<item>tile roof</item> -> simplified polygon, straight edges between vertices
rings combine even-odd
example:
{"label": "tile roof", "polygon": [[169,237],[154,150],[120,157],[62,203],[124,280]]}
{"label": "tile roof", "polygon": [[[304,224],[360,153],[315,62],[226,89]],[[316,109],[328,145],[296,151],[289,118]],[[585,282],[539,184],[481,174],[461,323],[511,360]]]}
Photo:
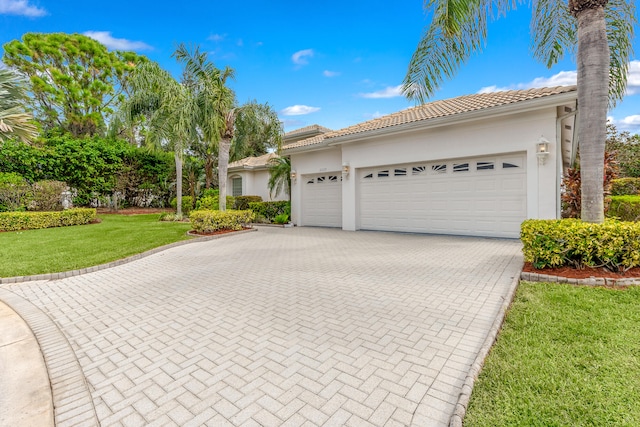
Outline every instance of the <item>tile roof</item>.
{"label": "tile roof", "polygon": [[362,133],[420,121],[444,117],[506,105],[569,92],[576,91],[576,85],[572,86],[561,86],[549,88],[542,88],[473,94],[449,99],[436,101],[407,109],[345,128],[284,145],[284,150],[314,145],[333,138]]}
{"label": "tile roof", "polygon": [[228,164],[229,169],[235,168],[248,169],[252,169],[262,167],[266,167],[271,159],[279,156],[275,153],[268,153],[258,157],[248,157]]}
{"label": "tile roof", "polygon": [[332,130],[328,128],[315,124],[313,125],[312,125],[297,129],[290,131],[285,134],[285,139],[288,137],[296,136],[296,135],[305,133],[314,132],[324,133],[331,132]]}

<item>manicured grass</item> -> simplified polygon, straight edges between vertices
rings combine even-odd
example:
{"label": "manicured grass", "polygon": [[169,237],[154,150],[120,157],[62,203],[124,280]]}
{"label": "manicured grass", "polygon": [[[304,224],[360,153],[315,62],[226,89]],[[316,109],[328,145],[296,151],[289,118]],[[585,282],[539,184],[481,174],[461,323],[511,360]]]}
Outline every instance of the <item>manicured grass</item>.
{"label": "manicured grass", "polygon": [[121,215],[99,215],[103,222],[96,224],[25,231],[0,233],[0,277],[8,277],[57,272],[78,269],[110,262],[163,245],[190,238],[184,234],[191,228],[189,223],[158,222],[159,214],[125,216]]}
{"label": "manicured grass", "polygon": [[464,423],[465,427],[482,426],[640,426],[640,286],[622,290],[522,282],[519,288],[502,330],[476,383]]}

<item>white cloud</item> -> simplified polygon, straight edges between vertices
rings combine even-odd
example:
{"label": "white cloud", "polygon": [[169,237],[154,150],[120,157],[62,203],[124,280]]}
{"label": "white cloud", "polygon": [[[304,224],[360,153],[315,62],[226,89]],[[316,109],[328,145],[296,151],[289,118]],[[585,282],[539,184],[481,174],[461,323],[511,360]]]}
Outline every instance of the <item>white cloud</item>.
{"label": "white cloud", "polygon": [[633,95],[640,94],[640,60],[634,60],[629,63],[628,75],[627,86],[627,95]]}
{"label": "white cloud", "polygon": [[304,115],[316,112],[320,110],[320,107],[315,107],[303,105],[295,105],[284,108],[281,112],[282,115],[289,116]]}
{"label": "white cloud", "polygon": [[111,32],[101,31],[87,31],[82,34],[98,41],[103,44],[108,48],[114,50],[149,50],[153,48],[146,43],[139,41],[132,41],[125,39],[112,37]]}
{"label": "white cloud", "polygon": [[628,131],[633,134],[640,134],[640,115],[632,115],[624,118],[620,120],[617,120],[613,117],[609,116],[608,121],[614,124],[619,131]]}
{"label": "white cloud", "polygon": [[378,91],[365,93],[358,95],[364,98],[374,99],[385,98],[390,98],[403,96],[402,91],[402,84],[397,86],[390,86]]}
{"label": "white cloud", "polygon": [[28,0],[0,0],[0,14],[11,15],[15,15],[31,17],[39,17],[43,16],[47,14],[46,10],[36,6],[30,5]]}
{"label": "white cloud", "polygon": [[324,77],[335,77],[340,75],[341,73],[339,72],[327,70],[323,71],[323,73]]}
{"label": "white cloud", "polygon": [[212,34],[206,39],[211,41],[218,42],[223,40],[226,38],[227,34]]}
{"label": "white cloud", "polygon": [[550,77],[538,77],[531,81],[530,82],[514,84],[509,86],[501,87],[494,85],[481,88],[477,93],[486,93],[518,89],[523,89],[560,86],[575,85],[577,77],[577,71],[562,71]]}
{"label": "white cloud", "polygon": [[294,64],[299,65],[304,65],[308,64],[308,58],[310,58],[314,56],[314,51],[311,49],[304,49],[306,50],[301,50],[294,53],[291,58]]}

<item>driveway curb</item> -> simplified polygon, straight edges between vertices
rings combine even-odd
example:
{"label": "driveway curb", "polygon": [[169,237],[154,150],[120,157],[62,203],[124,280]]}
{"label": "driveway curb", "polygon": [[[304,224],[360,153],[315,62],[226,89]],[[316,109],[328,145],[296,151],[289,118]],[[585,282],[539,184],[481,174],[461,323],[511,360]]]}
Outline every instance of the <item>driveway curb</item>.
{"label": "driveway curb", "polygon": [[464,419],[470,399],[474,384],[482,368],[490,350],[494,343],[503,324],[508,310],[514,298],[520,279],[520,275],[515,275],[513,281],[488,335],[476,358],[469,371],[464,383],[452,416],[450,420],[449,427],[462,427]]}
{"label": "driveway curb", "polygon": [[137,254],[118,260],[96,266],[62,272],[41,274],[29,276],[17,276],[5,278],[0,278],[0,285],[43,280],[57,280],[93,272],[110,268],[129,263],[168,249],[192,243],[213,240],[240,234],[257,231],[257,228],[252,228],[231,233],[209,236],[196,237],[186,240],[176,242],[165,245]]}

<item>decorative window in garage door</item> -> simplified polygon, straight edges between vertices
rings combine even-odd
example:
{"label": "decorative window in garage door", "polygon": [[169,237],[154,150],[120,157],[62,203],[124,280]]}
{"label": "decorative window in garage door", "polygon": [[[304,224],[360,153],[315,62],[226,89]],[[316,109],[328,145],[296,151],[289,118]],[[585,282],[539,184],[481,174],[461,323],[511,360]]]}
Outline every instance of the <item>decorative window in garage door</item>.
{"label": "decorative window in garage door", "polygon": [[342,181],[342,176],[340,175],[327,175],[323,176],[318,176],[313,178],[307,179],[306,185],[307,184],[314,184],[333,183],[337,182]]}

